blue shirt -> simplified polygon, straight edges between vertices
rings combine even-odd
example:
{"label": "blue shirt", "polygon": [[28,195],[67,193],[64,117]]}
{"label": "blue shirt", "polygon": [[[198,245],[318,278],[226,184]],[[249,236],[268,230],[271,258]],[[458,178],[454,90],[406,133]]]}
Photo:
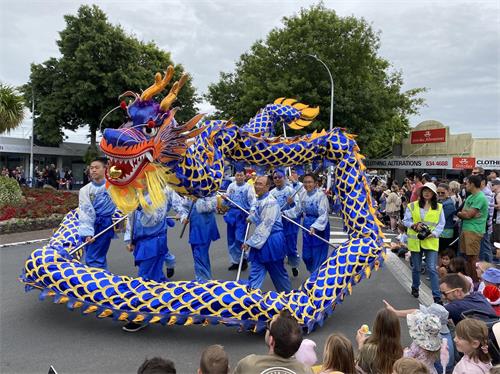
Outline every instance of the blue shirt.
{"label": "blue shirt", "polygon": [[97,218],[106,216],[111,217],[113,214],[116,208],[105,187],[105,181],[99,184],[94,182],[89,183],[80,189],[79,194],[79,227],[78,231],[81,238],[95,236],[94,228],[96,220]]}
{"label": "blue shirt", "polygon": [[461,300],[454,300],[448,304],[444,305],[445,309],[449,312],[449,318],[452,319],[455,325],[463,319],[461,314],[466,311],[470,310],[474,310],[479,311],[490,314],[493,316],[497,315],[495,311],[488,301],[480,292],[474,292],[467,295]]}

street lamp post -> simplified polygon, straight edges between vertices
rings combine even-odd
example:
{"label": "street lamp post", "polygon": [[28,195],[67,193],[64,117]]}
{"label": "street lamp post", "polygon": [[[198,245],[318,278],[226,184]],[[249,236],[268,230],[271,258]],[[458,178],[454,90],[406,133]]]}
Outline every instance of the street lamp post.
{"label": "street lamp post", "polygon": [[34,187],[34,172],[33,168],[34,164],[33,155],[34,132],[34,120],[35,116],[34,107],[34,90],[32,90],[32,120],[31,122],[32,126],[32,130],[30,142],[30,167],[29,171],[30,183],[30,187]]}
{"label": "street lamp post", "polygon": [[[332,75],[330,70],[326,64],[316,55],[310,54],[308,54],[308,56],[313,58],[324,66],[328,73],[330,79],[331,87],[331,92],[330,113],[330,121],[329,126],[330,132],[333,128],[333,115],[334,93],[334,83]],[[327,188],[328,190],[331,186],[331,175],[333,172],[333,167],[330,167],[329,170],[327,177]]]}

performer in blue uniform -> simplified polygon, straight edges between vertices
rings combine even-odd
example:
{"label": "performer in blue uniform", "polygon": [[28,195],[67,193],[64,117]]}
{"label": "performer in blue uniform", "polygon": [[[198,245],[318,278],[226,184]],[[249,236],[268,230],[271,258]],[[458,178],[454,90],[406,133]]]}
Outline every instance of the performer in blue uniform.
{"label": "performer in blue uniform", "polygon": [[300,195],[299,202],[295,207],[287,210],[283,213],[290,218],[296,218],[303,214],[304,220],[302,225],[310,231],[303,231],[303,250],[302,257],[308,271],[312,273],[318,269],[321,264],[325,261],[328,255],[329,246],[311,234],[315,234],[329,241],[330,237],[330,227],[328,213],[328,201],[325,193],[316,186],[316,176],[313,174],[305,174],[303,181],[305,192]]}
{"label": "performer in blue uniform", "polygon": [[[167,199],[164,207],[157,208],[151,212],[146,211],[140,207],[129,215],[124,240],[128,245],[128,249],[133,252],[135,265],[138,266],[138,275],[146,280],[151,280],[159,282],[164,282],[168,280],[163,271],[163,264],[169,253],[167,245],[167,226],[173,226],[173,220],[167,218],[167,214],[173,204],[172,200],[176,199],[175,203],[176,211],[181,215],[180,220],[187,223],[187,213],[182,206],[182,200],[177,194],[173,195],[171,189],[165,191]],[[123,330],[129,332],[137,332],[148,324],[135,323],[131,321],[123,326]],[[146,193],[145,198],[148,203],[152,203],[149,197]]]}
{"label": "performer in blue uniform", "polygon": [[249,218],[256,226],[255,230],[250,238],[242,245],[242,249],[247,252],[250,248],[248,259],[251,264],[251,268],[248,281],[251,288],[261,288],[267,271],[268,272],[277,291],[280,292],[284,291],[287,292],[291,290],[291,283],[284,265],[284,259],[287,253],[284,245],[283,224],[282,226],[280,206],[274,197],[270,195],[269,190],[271,183],[270,177],[262,176],[257,178],[254,185],[258,198],[255,204],[252,208]]}
{"label": "performer in blue uniform", "polygon": [[[165,208],[166,212],[170,211],[172,208],[176,213],[177,217],[185,224],[187,223],[187,218],[188,212],[184,209],[183,205],[184,199],[177,194],[176,192],[169,188],[165,189],[166,199],[166,204]],[[176,260],[175,256],[168,248],[167,243],[167,251],[165,254],[164,260],[166,268],[166,273],[168,279],[172,278],[175,272],[175,268]],[[170,219],[166,222],[168,227],[173,227],[176,222]]]}
{"label": "performer in blue uniform", "polygon": [[107,264],[106,257],[110,244],[111,240],[114,236],[114,230],[109,230],[97,239],[93,240],[92,237],[112,225],[112,216],[116,208],[109,195],[105,187],[105,171],[106,163],[105,159],[100,158],[91,162],[90,167],[90,174],[92,181],[80,189],[79,194],[79,236],[85,241],[90,243],[86,245],[84,261],[86,265],[107,270]]}
{"label": "performer in blue uniform", "polygon": [[[231,209],[225,214],[224,219],[227,224],[227,237],[229,254],[232,264],[227,270],[237,270],[238,268],[241,255],[241,246],[244,239],[246,228],[246,221],[247,215],[237,207],[225,199],[225,204]],[[235,174],[235,181],[230,184],[227,190],[227,196],[242,207],[248,211],[255,202],[255,192],[254,187],[245,182],[245,175],[243,171],[239,170]],[[242,266],[242,270],[247,269],[247,260],[245,259]]]}
{"label": "performer in blue uniform", "polygon": [[193,251],[195,279],[199,281],[204,281],[212,279],[209,251],[210,243],[219,239],[220,237],[216,222],[215,213],[217,205],[217,199],[215,195],[211,197],[199,198],[194,202],[188,199],[184,199],[184,207],[188,209],[194,204],[189,220],[190,229],[189,242]]}
{"label": "performer in blue uniform", "polygon": [[[294,189],[289,185],[285,185],[285,174],[280,170],[276,170],[273,174],[273,180],[276,187],[270,191],[270,195],[276,199],[280,207],[281,211],[294,207],[299,201]],[[293,275],[298,277],[298,268],[300,261],[300,257],[297,252],[297,241],[298,227],[291,222],[286,220],[282,220],[284,236],[285,236],[285,247],[286,245],[288,264],[291,266]]]}

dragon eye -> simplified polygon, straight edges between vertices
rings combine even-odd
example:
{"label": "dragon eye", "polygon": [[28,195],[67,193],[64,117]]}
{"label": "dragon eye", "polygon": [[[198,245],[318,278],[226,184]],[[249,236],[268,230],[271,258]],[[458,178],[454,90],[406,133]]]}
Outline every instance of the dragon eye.
{"label": "dragon eye", "polygon": [[155,136],[157,134],[158,130],[158,128],[152,127],[154,128],[150,127],[149,128],[146,124],[142,129],[143,134],[145,134],[147,136]]}

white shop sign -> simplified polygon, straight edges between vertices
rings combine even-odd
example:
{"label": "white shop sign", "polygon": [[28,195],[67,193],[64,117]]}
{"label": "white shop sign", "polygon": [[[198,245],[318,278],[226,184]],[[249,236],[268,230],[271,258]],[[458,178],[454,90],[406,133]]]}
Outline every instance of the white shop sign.
{"label": "white shop sign", "polygon": [[369,159],[365,160],[365,166],[370,169],[375,169],[379,168],[384,169],[451,169],[452,167],[451,157],[420,157],[418,158],[401,158],[379,159]]}
{"label": "white shop sign", "polygon": [[478,167],[482,167],[485,169],[496,169],[500,168],[500,158],[476,158],[476,166]]}

